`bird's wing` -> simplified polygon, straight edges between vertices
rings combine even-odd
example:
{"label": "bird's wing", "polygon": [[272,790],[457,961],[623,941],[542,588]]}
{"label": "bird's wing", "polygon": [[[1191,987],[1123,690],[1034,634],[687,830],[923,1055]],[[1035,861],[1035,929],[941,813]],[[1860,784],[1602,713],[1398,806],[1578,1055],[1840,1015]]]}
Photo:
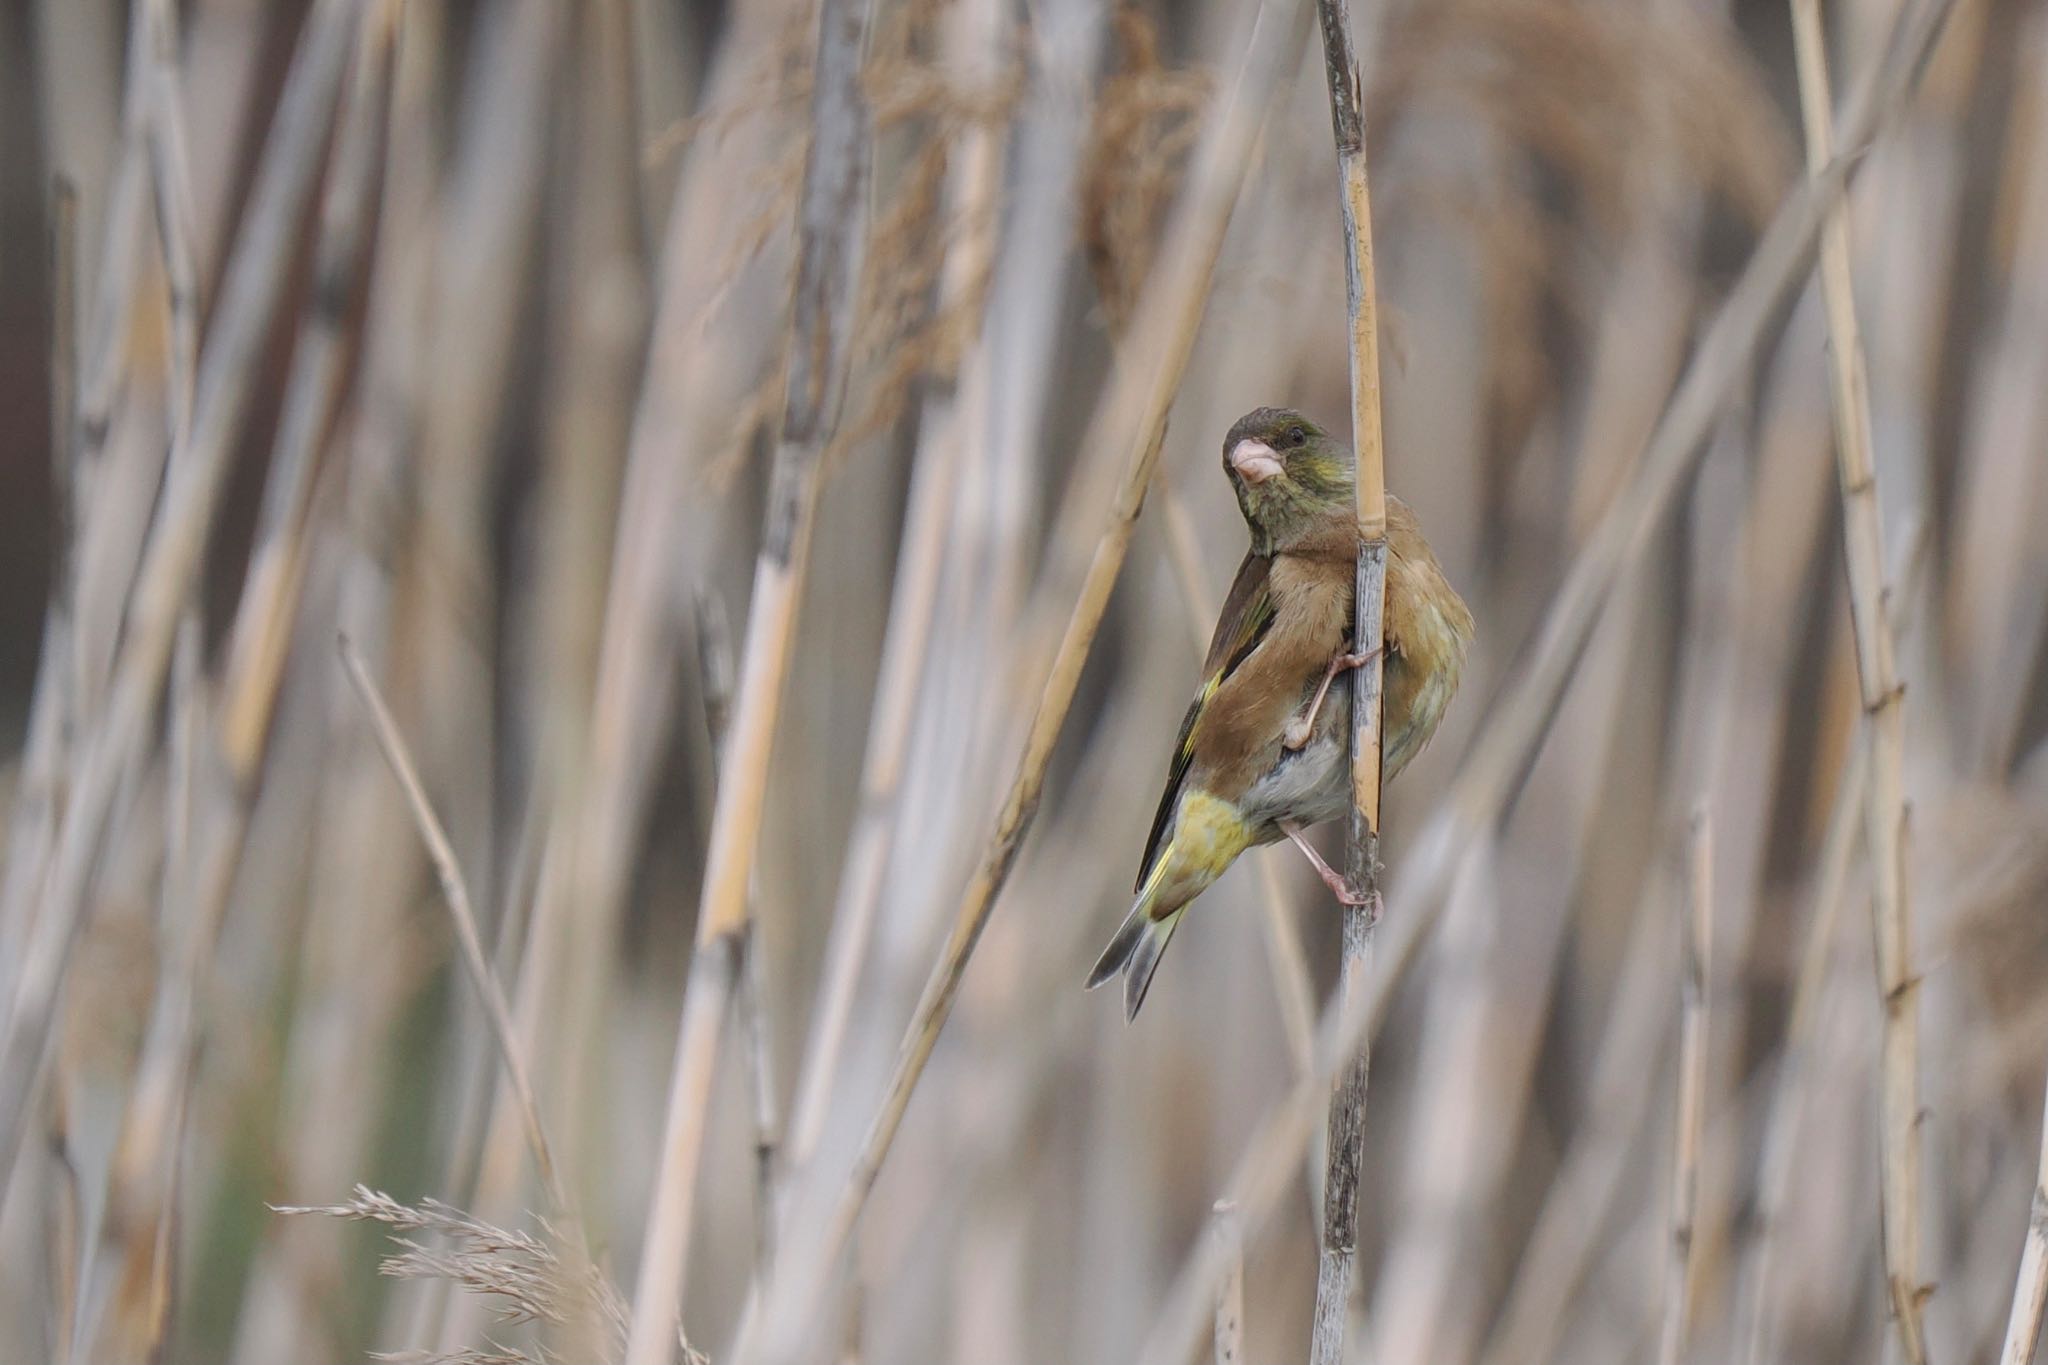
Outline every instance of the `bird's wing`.
{"label": "bird's wing", "polygon": [[1269,582],[1270,558],[1249,552],[1242,562],[1223,605],[1205,662],[1203,684],[1186,712],[1178,734],[1167,780],[1151,827],[1134,891],[1141,890],[1158,856],[1193,755],[1193,735],[1200,717],[1224,680],[1258,645],[1274,621],[1274,605]]}

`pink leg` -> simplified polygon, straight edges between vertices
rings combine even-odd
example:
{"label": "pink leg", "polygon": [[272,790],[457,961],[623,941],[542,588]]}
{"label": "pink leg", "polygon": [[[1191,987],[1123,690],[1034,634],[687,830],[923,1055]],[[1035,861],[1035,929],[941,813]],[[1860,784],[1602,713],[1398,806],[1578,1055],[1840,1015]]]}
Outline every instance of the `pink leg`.
{"label": "pink leg", "polygon": [[[1352,891],[1343,876],[1330,867],[1304,836],[1299,827],[1282,823],[1281,829],[1309,860],[1341,905],[1356,907],[1373,903],[1377,898],[1359,896]],[[1378,923],[1380,908],[1374,904],[1373,922]]]}
{"label": "pink leg", "polygon": [[1362,653],[1340,653],[1333,658],[1312,700],[1290,723],[1283,738],[1284,747],[1290,751],[1298,751],[1310,742],[1317,716],[1335,677],[1341,672],[1363,666],[1381,651],[1376,649]]}

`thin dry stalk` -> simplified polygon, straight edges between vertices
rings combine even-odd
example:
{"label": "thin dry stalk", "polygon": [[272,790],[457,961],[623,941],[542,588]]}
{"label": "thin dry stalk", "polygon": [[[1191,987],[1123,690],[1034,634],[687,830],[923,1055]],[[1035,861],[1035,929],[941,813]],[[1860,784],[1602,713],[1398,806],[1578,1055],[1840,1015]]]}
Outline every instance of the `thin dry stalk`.
{"label": "thin dry stalk", "polygon": [[40,1265],[44,1275],[47,1337],[53,1361],[67,1361],[71,1358],[80,1301],[79,1274],[83,1244],[84,1192],[78,1169],[71,1155],[68,1115],[61,1087],[52,1087],[50,1109],[42,1136],[53,1177],[46,1182],[43,1207],[39,1210],[45,1249]]}
{"label": "thin dry stalk", "polygon": [[[1352,48],[1349,0],[1317,0],[1329,101],[1341,180],[1342,219],[1345,235],[1353,446],[1357,454],[1356,513],[1361,541],[1356,568],[1354,652],[1366,659],[1353,684],[1350,747],[1351,806],[1346,839],[1346,882],[1360,903],[1343,907],[1341,990],[1347,1001],[1361,993],[1372,962],[1373,927],[1381,904],[1378,851],[1381,812],[1384,608],[1388,554],[1376,288],[1360,69]],[[1313,1365],[1341,1365],[1357,1242],[1358,1196],[1364,1161],[1364,1122],[1370,1055],[1362,1039],[1336,1083],[1329,1109],[1323,1223],[1310,1354]]]}
{"label": "thin dry stalk", "polygon": [[[1407,899],[1388,967],[1373,976],[1359,1000],[1326,1009],[1319,1035],[1317,1076],[1334,1075],[1333,1057],[1344,1057],[1377,1026],[1390,991],[1411,964],[1441,911],[1441,888],[1453,863],[1460,829],[1489,825],[1505,807],[1618,577],[1644,548],[1698,455],[1725,398],[1746,375],[1785,297],[1801,280],[1826,209],[1840,194],[1866,145],[1909,92],[1953,0],[1930,0],[1921,9],[1896,15],[1883,55],[1850,102],[1843,143],[1858,154],[1835,158],[1826,175],[1795,190],[1778,212],[1691,360],[1628,487],[1616,498],[1568,573],[1542,625],[1518,687],[1491,710],[1473,748],[1468,774],[1423,828],[1407,874],[1420,890]],[[1285,1187],[1285,1175],[1308,1141],[1309,1112],[1321,1087],[1313,1079],[1295,1087],[1251,1139],[1230,1181],[1229,1195],[1244,1211],[1248,1229],[1257,1227]],[[1183,1358],[1202,1322],[1222,1268],[1218,1257],[1202,1246],[1184,1262],[1139,1360],[1159,1365]]]}
{"label": "thin dry stalk", "polygon": [[[297,444],[286,434],[301,426],[323,429],[340,387],[340,338],[320,339],[323,310],[312,301],[294,357],[287,401],[287,415],[272,462],[250,567],[230,630],[229,665],[196,753],[186,753],[179,788],[192,784],[190,827],[175,865],[178,901],[167,900],[159,944],[159,975],[142,1053],[118,1127],[102,1215],[101,1256],[110,1263],[93,1282],[139,1283],[153,1265],[168,1271],[168,1254],[158,1248],[177,1225],[184,1123],[197,1056],[200,1008],[237,866],[242,856],[255,784],[296,618],[303,567],[309,552],[312,436]],[[397,0],[383,0],[360,36],[355,76],[342,119],[315,257],[317,274],[343,290],[361,268],[360,225],[367,216],[390,24]],[[196,644],[188,615],[176,658],[175,695],[196,699]],[[173,767],[180,768],[180,744],[195,745],[187,730],[199,720],[182,701],[172,707]]]}
{"label": "thin dry stalk", "polygon": [[360,35],[336,137],[332,175],[323,198],[313,263],[314,287],[307,298],[271,460],[257,532],[229,640],[219,723],[222,747],[237,785],[252,784],[292,637],[291,625],[308,555],[307,526],[324,439],[342,395],[349,353],[345,313],[363,274],[379,172],[380,131],[384,125],[400,0],[377,0]]}
{"label": "thin dry stalk", "polygon": [[[749,907],[748,927],[739,947],[744,975],[739,990],[738,1006],[746,1039],[746,1059],[753,1120],[757,1274],[765,1276],[773,1260],[781,1127],[774,1074],[765,956],[753,912]],[[695,613],[704,712],[716,779],[731,707],[733,671],[729,621],[721,598],[709,591],[698,596]]]}
{"label": "thin dry stalk", "polygon": [[1598,1248],[1600,1231],[1612,1211],[1629,1153],[1648,1114],[1651,1090],[1641,1079],[1654,1071],[1669,1034],[1668,979],[1663,966],[1669,960],[1671,921],[1650,906],[1638,915],[1621,963],[1608,1017],[1593,1059],[1587,1121],[1569,1147],[1520,1254],[1519,1264],[1491,1339],[1481,1357],[1485,1365],[1552,1360],[1567,1308]]}
{"label": "thin dry stalk", "polygon": [[1823,988],[1827,983],[1834,929],[1845,895],[1847,876],[1865,796],[1866,755],[1858,749],[1849,757],[1823,843],[1813,892],[1810,925],[1795,984],[1789,1016],[1766,1113],[1754,1214],[1754,1243],[1743,1266],[1736,1297],[1735,1337],[1740,1365],[1758,1365],[1771,1354],[1768,1339],[1769,1317],[1765,1300],[1779,1225],[1796,1159],[1798,1130],[1810,1094],[1810,1068]]}
{"label": "thin dry stalk", "polygon": [[[74,452],[76,398],[78,387],[78,190],[70,178],[57,175],[51,185],[48,260],[51,284],[50,317],[51,359],[50,390],[52,481],[51,486],[60,555],[76,512],[67,496]],[[53,604],[59,596],[64,578],[59,574]]]}
{"label": "thin dry stalk", "polygon": [[[873,937],[890,855],[903,815],[902,793],[912,731],[924,685],[951,522],[957,517],[960,468],[976,458],[964,448],[987,437],[987,338],[977,332],[960,367],[964,377],[949,402],[933,398],[924,406],[862,769],[859,805],[842,859],[818,993],[793,1106],[787,1153],[791,1167],[801,1167],[815,1150],[841,1063],[863,964]],[[977,119],[968,127],[950,164],[948,190],[956,226],[940,274],[939,313],[951,317],[982,295],[995,267],[1005,143],[991,122]],[[988,0],[956,5],[947,48],[958,68],[992,80],[1002,11]]]}
{"label": "thin dry stalk", "polygon": [[482,944],[466,881],[446,832],[426,794],[405,741],[362,658],[345,635],[338,641],[342,662],[366,710],[378,745],[399,783],[434,866],[468,971],[481,998],[524,1119],[539,1175],[554,1210],[563,1215],[571,1209],[556,1168],[507,998]]}
{"label": "thin dry stalk", "polygon": [[2048,1304],[2048,1100],[2044,1100],[2041,1140],[2035,1185],[2031,1195],[2022,1255],[2016,1279],[2013,1298],[2000,1357],[2001,1365],[2025,1365],[2032,1360],[2042,1327],[2044,1304]]}
{"label": "thin dry stalk", "polygon": [[[77,510],[72,483],[75,451],[74,408],[78,380],[77,331],[78,216],[77,187],[61,176],[52,184],[49,250],[52,355],[50,389],[52,432],[53,572],[41,654],[47,662],[70,657],[75,607],[72,589]],[[78,700],[67,668],[48,662],[37,671],[8,829],[4,868],[0,876],[0,983],[11,983],[19,949],[34,907],[29,876],[39,876],[46,862],[62,802],[66,740]]]}
{"label": "thin dry stalk", "polygon": [[1234,1205],[1227,1200],[1219,1200],[1213,1208],[1210,1235],[1220,1243],[1227,1268],[1217,1292],[1214,1325],[1214,1356],[1216,1365],[1242,1365],[1244,1358],[1243,1227]]}
{"label": "thin dry stalk", "polygon": [[834,432],[845,384],[853,291],[859,278],[870,123],[860,75],[868,13],[867,0],[827,0],[820,13],[809,146],[800,209],[798,274],[784,411],[732,725],[715,806],[690,979],[686,986],[658,1176],[644,1242],[625,1365],[655,1365],[667,1359],[686,1271],[696,1171],[703,1144],[718,1038],[734,983],[734,955],[748,925],[748,886],[761,827],[773,734],[795,645],[797,608],[813,527],[822,455]]}
{"label": "thin dry stalk", "polygon": [[[1882,1009],[1882,1187],[1884,1257],[1892,1311],[1907,1365],[1923,1365],[1927,1357],[1918,1269],[1920,1181],[1918,1041],[1919,982],[1912,965],[1912,932],[1906,866],[1904,767],[1904,690],[1899,678],[1888,606],[1891,595],[1870,433],[1870,406],[1863,346],[1856,316],[1847,211],[1839,202],[1829,210],[1821,241],[1820,274],[1830,340],[1829,354],[1851,611],[1870,765],[1865,805]],[[1796,62],[1809,174],[1818,178],[1836,152],[1819,0],[1791,0]]]}
{"label": "thin dry stalk", "polygon": [[1670,1192],[1671,1244],[1666,1269],[1659,1353],[1660,1365],[1678,1365],[1684,1349],[1698,1196],[1700,1154],[1704,1116],[1710,1007],[1713,835],[1708,811],[1703,805],[1693,814],[1689,846],[1689,867],[1681,988],[1681,1019],[1675,1149]]}
{"label": "thin dry stalk", "polygon": [[159,236],[165,266],[170,334],[170,384],[173,449],[179,448],[190,430],[199,347],[199,273],[194,237],[194,217],[189,154],[177,60],[177,20],[169,0],[146,0],[143,19],[150,31],[149,91],[146,102],[147,135]]}
{"label": "thin dry stalk", "polygon": [[1462,828],[1485,823],[1512,798],[1621,571],[1642,553],[1702,452],[1702,443],[1770,333],[1784,297],[1803,281],[1826,211],[1860,167],[1869,145],[1913,87],[1954,0],[1928,0],[1917,9],[1896,13],[1878,60],[1849,99],[1840,144],[1849,149],[1786,199],[1756,247],[1741,277],[1705,331],[1652,434],[1631,482],[1616,496],[1568,570],[1527,653],[1519,684],[1493,705],[1471,747],[1458,785],[1425,825],[1404,863],[1409,881],[1435,892],[1448,877],[1452,851],[1463,845]]}
{"label": "thin dry stalk", "polygon": [[[161,1052],[145,1055],[107,1180],[98,1243],[86,1283],[88,1298],[79,1340],[92,1344],[91,1359],[100,1361],[154,1360],[161,1358],[171,1318],[174,1272],[172,1245],[187,1100],[181,1083],[168,1097],[157,1065]],[[158,888],[157,946],[161,964],[156,1010],[175,1015],[182,1004],[180,975],[193,929],[196,893],[193,835],[196,752],[203,701],[200,678],[201,630],[196,613],[188,609],[178,631],[167,703],[165,843]],[[162,1035],[160,1014],[152,1018],[152,1035]]]}
{"label": "thin dry stalk", "polygon": [[123,644],[104,721],[92,731],[76,767],[76,784],[54,851],[43,905],[23,958],[0,1047],[0,1189],[10,1180],[61,989],[85,919],[87,884],[131,757],[148,736],[184,603],[196,580],[272,313],[290,262],[296,225],[311,190],[360,12],[349,0],[320,0],[292,66],[253,192],[248,222],[229,270],[201,361],[192,425],[183,449],[175,452],[125,623]]}
{"label": "thin dry stalk", "polygon": [[1266,111],[1288,83],[1282,77],[1301,37],[1286,5],[1261,5],[1238,80],[1206,133],[1198,168],[1156,274],[1147,284],[1115,382],[1097,410],[1082,448],[1094,452],[1123,451],[1122,474],[1110,510],[1038,702],[1010,790],[903,1038],[889,1083],[835,1204],[803,1261],[781,1272],[743,1325],[735,1359],[747,1360],[757,1329],[775,1334],[767,1353],[778,1360],[795,1351],[817,1308],[817,1290],[846,1247],[955,999],[966,968],[1038,808],[1048,767],[1128,548],[1163,443],[1166,415],[1191,352],[1224,236]]}

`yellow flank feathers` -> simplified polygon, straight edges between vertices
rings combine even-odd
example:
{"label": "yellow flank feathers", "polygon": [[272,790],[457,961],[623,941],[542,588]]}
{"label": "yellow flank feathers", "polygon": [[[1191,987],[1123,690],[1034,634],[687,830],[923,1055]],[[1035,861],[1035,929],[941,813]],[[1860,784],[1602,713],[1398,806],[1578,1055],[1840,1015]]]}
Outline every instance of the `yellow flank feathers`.
{"label": "yellow flank feathers", "polygon": [[1214,882],[1251,843],[1253,833],[1234,804],[1196,788],[1183,792],[1171,839],[1157,860],[1141,895],[1154,920],[1180,909]]}

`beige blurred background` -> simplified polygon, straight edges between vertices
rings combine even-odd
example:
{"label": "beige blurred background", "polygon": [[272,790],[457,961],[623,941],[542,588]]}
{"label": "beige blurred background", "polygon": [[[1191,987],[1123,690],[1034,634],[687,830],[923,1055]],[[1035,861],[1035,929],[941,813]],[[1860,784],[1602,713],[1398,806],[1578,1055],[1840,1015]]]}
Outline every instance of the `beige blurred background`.
{"label": "beige blurred background", "polygon": [[[0,14],[0,693],[8,823],[0,981],[17,1013],[52,916],[77,911],[0,1221],[0,1360],[617,1360],[641,1261],[712,810],[722,653],[741,652],[782,404],[817,15],[786,0],[21,0]],[[1383,958],[1392,1003],[1374,1044],[1353,1358],[1387,1365],[1642,1360],[1666,1313],[1689,816],[1712,825],[1707,1050],[1684,1355],[1702,1361],[1870,1361],[1891,1337],[1879,1235],[1878,981],[1825,320],[1811,267],[1769,313],[1669,512],[1647,519],[1532,754],[1476,822],[1443,824],[1479,735],[1522,694],[1561,584],[1630,487],[1673,390],[1804,168],[1788,8],[1758,0],[1360,0],[1383,319],[1388,469],[1480,623],[1477,645],[1443,732],[1388,795],[1389,922],[1416,915],[1420,834],[1455,829],[1427,893],[1442,910],[1413,962]],[[724,1365],[764,1251],[756,1142],[778,1188],[848,1161],[996,814],[1125,456],[1096,421],[1163,242],[1187,214],[1189,161],[1248,48],[1250,6],[1062,0],[873,0],[863,82],[875,137],[846,396],[824,475],[752,881],[753,930],[707,1113],[681,1321],[692,1345]],[[1121,915],[1173,734],[1244,535],[1218,463],[1223,432],[1247,408],[1285,402],[1341,427],[1349,405],[1336,177],[1318,47],[1304,27],[1232,213],[1148,501],[1053,760],[1043,803],[821,1317],[839,1358],[988,1364],[1135,1359],[1237,1162],[1300,1073],[1337,969],[1338,913],[1291,849],[1250,856],[1194,908],[1135,1026],[1080,980]],[[1907,867],[1922,1068],[1920,1276],[1933,1359],[1992,1360],[2002,1339],[2036,1174],[2048,966],[2048,545],[2039,528],[2048,433],[2048,9],[2032,0],[1959,0],[1924,72],[1857,165],[1848,213],[1906,713]],[[570,1208],[551,1208],[418,832],[336,650],[345,632],[390,704],[448,834],[513,1012]],[[1301,1358],[1313,1295],[1321,1160],[1314,1150],[1243,1246],[1244,1360]],[[1839,101],[1880,64],[1893,3],[1823,5]],[[843,1029],[821,1027],[835,932],[863,911]]]}

